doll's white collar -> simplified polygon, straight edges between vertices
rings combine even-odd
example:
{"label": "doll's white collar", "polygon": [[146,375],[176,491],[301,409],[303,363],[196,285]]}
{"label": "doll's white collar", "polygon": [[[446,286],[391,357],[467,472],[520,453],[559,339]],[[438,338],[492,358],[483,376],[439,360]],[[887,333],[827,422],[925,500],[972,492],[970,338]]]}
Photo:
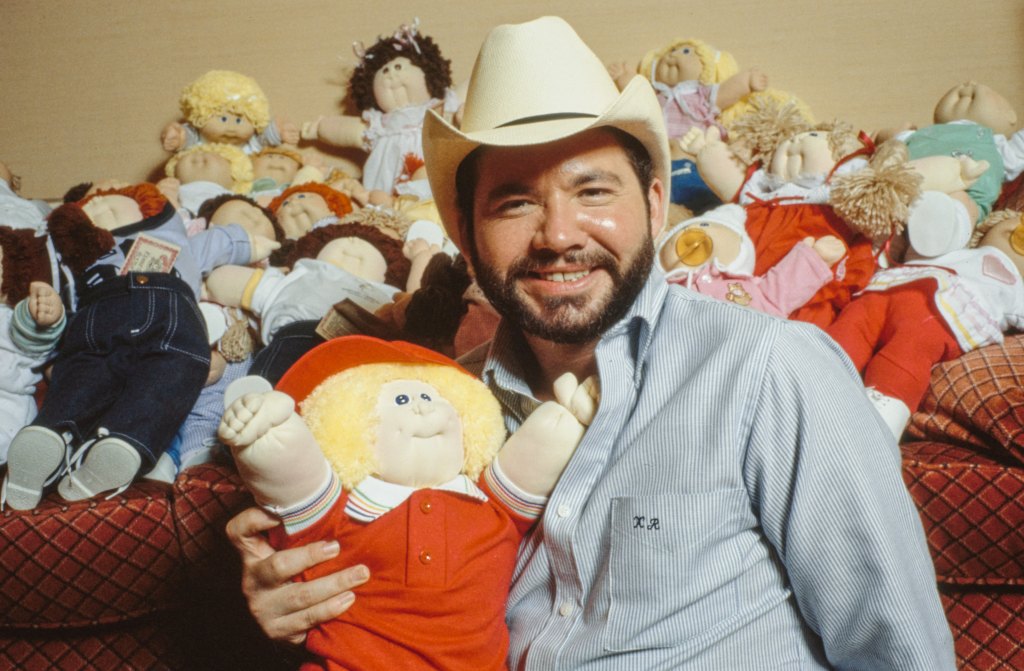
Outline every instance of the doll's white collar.
{"label": "doll's white collar", "polygon": [[[345,508],[345,513],[354,520],[369,523],[405,502],[418,488],[386,482],[373,476],[368,476],[350,492]],[[460,474],[451,480],[429,489],[446,491],[470,497],[482,501],[487,501],[487,497],[472,480],[464,474]]]}

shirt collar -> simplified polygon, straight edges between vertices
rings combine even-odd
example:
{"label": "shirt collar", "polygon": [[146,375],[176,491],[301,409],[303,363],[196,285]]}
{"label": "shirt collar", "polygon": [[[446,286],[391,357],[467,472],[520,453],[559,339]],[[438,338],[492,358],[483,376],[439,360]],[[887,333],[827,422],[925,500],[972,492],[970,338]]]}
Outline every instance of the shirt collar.
{"label": "shirt collar", "polygon": [[[422,489],[386,482],[373,476],[367,476],[349,494],[345,507],[345,513],[354,520],[369,523],[393,509],[401,505],[415,492]],[[445,491],[463,495],[481,501],[487,501],[487,497],[472,480],[464,474],[460,474],[451,480],[437,486],[427,489]]]}
{"label": "shirt collar", "polygon": [[[515,416],[520,423],[538,404],[525,380],[523,372],[526,365],[532,365],[533,357],[521,332],[506,320],[502,318],[491,343],[481,376],[508,412]],[[645,357],[657,325],[668,288],[664,275],[655,264],[643,287],[627,314],[603,334],[598,345],[599,356],[603,344],[620,337],[630,338],[631,367],[635,386],[639,386],[642,369],[641,363]]]}

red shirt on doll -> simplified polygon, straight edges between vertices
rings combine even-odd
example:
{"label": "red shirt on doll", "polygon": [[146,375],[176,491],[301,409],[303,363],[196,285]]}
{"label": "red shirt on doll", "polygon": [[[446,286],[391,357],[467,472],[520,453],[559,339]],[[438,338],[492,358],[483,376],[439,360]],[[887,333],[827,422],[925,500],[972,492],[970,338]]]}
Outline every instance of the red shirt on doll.
{"label": "red shirt on doll", "polygon": [[[289,535],[279,526],[271,535],[271,543],[279,549],[304,545],[312,541],[336,539],[342,548],[338,556],[301,574],[300,580],[310,580],[362,562],[370,569],[371,579],[357,589],[357,600],[343,615],[309,632],[305,647],[322,659],[322,664],[306,664],[303,669],[435,669],[476,671],[505,669],[508,644],[505,608],[519,542],[535,520],[520,516],[503,506],[481,477],[480,489],[463,475],[437,489],[414,490],[367,477],[352,493],[342,492],[335,478],[320,501],[335,501],[308,526]],[[298,517],[317,507],[316,502],[284,516],[287,524]]]}

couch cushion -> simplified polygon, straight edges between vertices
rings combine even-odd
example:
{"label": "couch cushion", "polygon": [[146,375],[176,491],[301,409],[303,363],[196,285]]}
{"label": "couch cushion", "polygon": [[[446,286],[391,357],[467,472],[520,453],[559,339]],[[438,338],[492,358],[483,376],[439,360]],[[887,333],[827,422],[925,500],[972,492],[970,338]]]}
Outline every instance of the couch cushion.
{"label": "couch cushion", "polygon": [[1024,334],[1007,336],[1003,345],[993,345],[971,351],[956,359],[933,366],[930,387],[919,409],[911,419],[906,436],[911,439],[953,443],[973,448],[998,460],[1024,464]]}
{"label": "couch cushion", "polygon": [[1005,465],[972,449],[935,442],[911,442],[902,445],[904,478],[920,512],[939,582],[952,585],[1024,586],[1024,468]]}
{"label": "couch cushion", "polygon": [[168,485],[143,481],[113,499],[66,503],[55,494],[49,494],[35,511],[5,511],[0,517],[0,627],[64,628],[118,622],[166,609],[176,603],[181,587],[181,552],[175,529]]}

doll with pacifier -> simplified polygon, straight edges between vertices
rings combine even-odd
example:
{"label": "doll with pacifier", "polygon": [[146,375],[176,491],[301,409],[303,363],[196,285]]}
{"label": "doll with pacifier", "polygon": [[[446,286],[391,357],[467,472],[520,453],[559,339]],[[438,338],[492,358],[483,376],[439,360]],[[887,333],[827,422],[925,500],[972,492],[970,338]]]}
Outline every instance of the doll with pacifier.
{"label": "doll with pacifier", "polygon": [[540,516],[547,498],[582,437],[597,407],[596,382],[579,385],[570,374],[556,381],[556,401],[541,404],[507,440],[500,406],[487,387],[449,358],[411,344],[356,336],[335,339],[309,352],[280,381],[275,390],[242,395],[226,409],[220,431],[257,503],[280,517],[283,524],[270,532],[275,548],[298,547],[315,540],[336,539],[341,545],[341,555],[301,574],[306,581],[358,563],[368,566],[371,575],[346,613],[310,631],[305,643],[323,668],[505,670],[508,645],[505,605],[520,540]]}
{"label": "doll with pacifier", "polygon": [[753,274],[755,263],[754,245],[745,231],[746,213],[742,206],[727,203],[670,228],[663,236],[658,248],[658,260],[668,282],[683,285],[699,293],[785,318],[806,303],[820,288],[833,279],[832,267],[845,253],[845,246],[837,236],[825,236],[817,240],[809,237],[794,245],[793,249],[775,265],[759,276]]}

